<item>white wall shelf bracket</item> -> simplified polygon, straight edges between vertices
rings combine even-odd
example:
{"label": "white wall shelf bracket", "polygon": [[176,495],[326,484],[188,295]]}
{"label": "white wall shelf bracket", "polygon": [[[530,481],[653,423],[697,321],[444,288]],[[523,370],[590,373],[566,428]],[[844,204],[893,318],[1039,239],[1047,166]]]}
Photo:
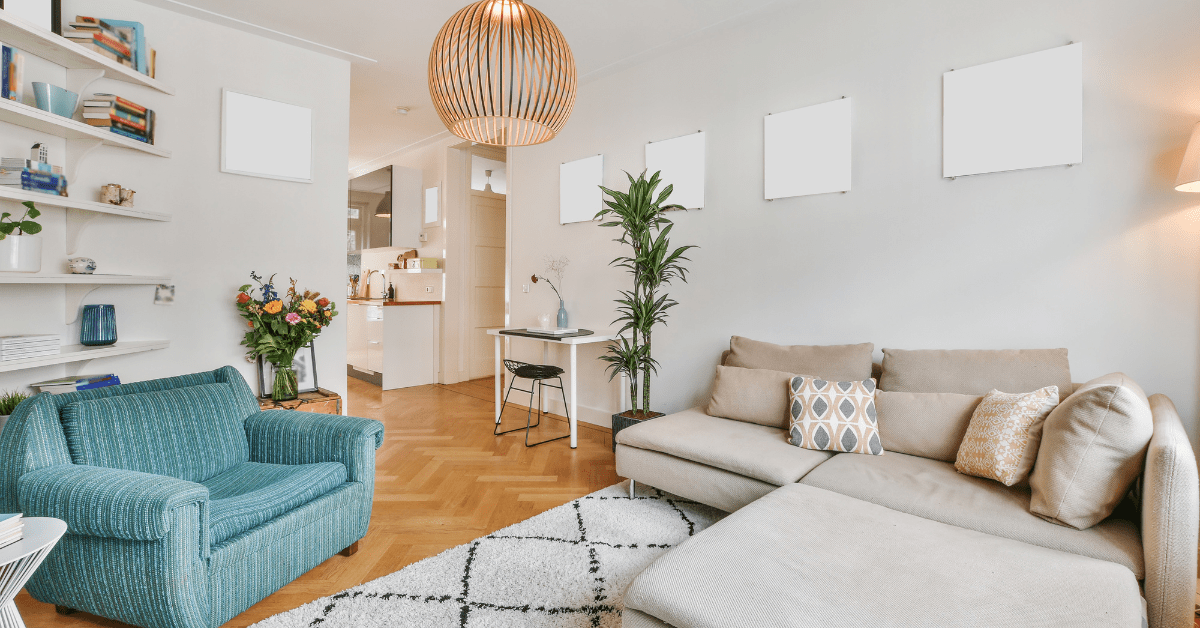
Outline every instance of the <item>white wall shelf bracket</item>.
{"label": "white wall shelf bracket", "polygon": [[97,217],[97,213],[69,207],[66,211],[66,251],[67,255],[73,255],[77,252],[81,235],[88,225]]}
{"label": "white wall shelf bracket", "polygon": [[75,181],[81,165],[97,148],[103,145],[103,141],[96,139],[67,139],[67,165],[65,169],[68,181]]}
{"label": "white wall shelf bracket", "polygon": [[100,286],[85,284],[67,284],[65,287],[66,300],[65,305],[65,319],[66,324],[74,324],[79,318],[82,301],[92,292]]}
{"label": "white wall shelf bracket", "polygon": [[83,108],[83,101],[87,99],[86,90],[97,80],[105,76],[105,71],[101,69],[66,69],[66,76],[67,89],[79,95],[75,113],[78,114]]}

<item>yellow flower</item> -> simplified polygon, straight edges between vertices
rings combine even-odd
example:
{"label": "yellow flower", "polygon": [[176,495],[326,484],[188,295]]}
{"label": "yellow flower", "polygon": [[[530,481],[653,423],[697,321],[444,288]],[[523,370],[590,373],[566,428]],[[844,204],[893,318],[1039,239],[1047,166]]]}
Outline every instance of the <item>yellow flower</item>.
{"label": "yellow flower", "polygon": [[331,311],[326,311],[325,314],[326,318],[332,318],[332,314],[333,315]]}
{"label": "yellow flower", "polygon": [[266,303],[263,308],[266,313],[270,314],[278,314],[282,309],[282,303],[279,299]]}
{"label": "yellow flower", "polygon": [[301,303],[301,307],[306,311],[310,313],[315,313],[317,310],[317,306],[315,302],[311,300],[305,300]]}

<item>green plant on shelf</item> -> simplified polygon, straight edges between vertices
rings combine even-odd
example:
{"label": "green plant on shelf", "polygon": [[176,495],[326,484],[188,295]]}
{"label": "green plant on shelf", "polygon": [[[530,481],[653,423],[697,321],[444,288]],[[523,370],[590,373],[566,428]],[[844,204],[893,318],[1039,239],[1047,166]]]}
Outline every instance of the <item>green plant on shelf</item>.
{"label": "green plant on shelf", "polygon": [[0,416],[6,416],[11,415],[19,404],[30,397],[30,395],[18,392],[10,391],[0,392]]}
{"label": "green plant on shelf", "polygon": [[32,201],[26,201],[21,204],[26,207],[26,213],[16,220],[11,219],[12,214],[8,212],[0,213],[0,241],[11,235],[34,235],[42,231],[42,226],[34,220],[42,214]]}

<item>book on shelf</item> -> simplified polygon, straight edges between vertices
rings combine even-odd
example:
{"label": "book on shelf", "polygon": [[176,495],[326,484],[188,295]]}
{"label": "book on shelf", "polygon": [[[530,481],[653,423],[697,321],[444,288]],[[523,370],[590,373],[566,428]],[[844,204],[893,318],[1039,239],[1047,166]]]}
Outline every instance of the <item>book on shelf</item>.
{"label": "book on shelf", "polygon": [[10,545],[22,539],[24,525],[22,513],[15,513],[13,514],[0,514],[0,548]]}
{"label": "book on shelf", "polygon": [[104,374],[102,375],[93,375],[66,377],[33,384],[31,386],[36,388],[41,392],[47,392],[53,394],[62,394],[111,386],[119,385],[120,381],[118,376],[114,374]]}
{"label": "book on shelf", "polygon": [[65,175],[42,172],[26,169],[21,172],[21,188],[25,190],[55,194],[64,197],[68,197],[68,184]]}
{"label": "book on shelf", "polygon": [[36,171],[47,172],[55,174],[62,174],[62,166],[54,166],[47,163],[29,159],[17,158],[0,158],[0,176],[7,174],[14,171],[19,175],[21,170],[27,169]]}
{"label": "book on shelf", "polygon": [[121,34],[126,36],[126,40],[130,43],[132,60],[134,69],[143,74],[150,75],[150,55],[145,42],[145,28],[141,23],[132,21],[108,19],[99,20],[110,25]]}
{"label": "book on shelf", "polygon": [[155,111],[116,95],[97,93],[83,103],[84,113],[84,122],[92,126],[107,128],[112,132],[139,141],[154,144]]}
{"label": "book on shelf", "polygon": [[148,109],[129,100],[112,94],[104,93],[96,93],[83,103],[83,107],[110,107],[115,106],[136,115],[145,115]]}
{"label": "book on shelf", "polygon": [[57,344],[61,343],[61,337],[54,334],[25,334],[21,335],[17,335],[0,337],[0,349],[10,347],[51,343]]}
{"label": "book on shelf", "polygon": [[0,98],[21,102],[23,97],[23,87],[24,55],[16,49],[10,46],[0,44]]}

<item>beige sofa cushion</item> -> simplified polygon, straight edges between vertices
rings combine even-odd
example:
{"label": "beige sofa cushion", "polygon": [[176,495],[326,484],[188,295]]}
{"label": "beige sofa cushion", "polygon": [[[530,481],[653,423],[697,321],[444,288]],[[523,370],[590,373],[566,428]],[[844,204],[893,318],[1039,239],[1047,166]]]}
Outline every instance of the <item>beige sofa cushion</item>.
{"label": "beige sofa cushion", "polygon": [[983,395],[993,389],[1014,393],[1028,392],[1053,385],[1061,392],[1073,390],[1066,349],[1006,350],[908,350],[884,349],[879,389],[896,392],[935,392]]}
{"label": "beige sofa cushion", "polygon": [[725,361],[726,366],[756,369],[767,369],[814,376],[836,381],[863,380],[871,378],[873,344],[839,345],[818,346],[814,345],[785,346],[733,336],[730,341],[730,352]]}
{"label": "beige sofa cushion", "polygon": [[795,374],[765,369],[742,368],[718,365],[712,395],[706,410],[708,415],[783,429],[787,429],[789,421],[788,407],[789,383]]}
{"label": "beige sofa cushion", "polygon": [[695,408],[678,413],[643,422],[620,431],[616,438],[618,444],[663,453],[777,485],[795,482],[818,465],[830,458],[834,454],[794,447],[788,443],[786,430],[710,416]]}
{"label": "beige sofa cushion", "polygon": [[777,484],[764,482],[742,475],[655,451],[618,444],[615,451],[616,475],[728,512],[733,512],[777,489]]}
{"label": "beige sofa cushion", "polygon": [[789,432],[791,444],[807,449],[873,455],[880,455],[884,453],[878,434],[874,394],[876,390],[875,381],[871,379],[860,381],[836,382],[801,376],[792,379],[790,385],[790,422]]}
{"label": "beige sofa cushion", "polygon": [[1109,561],[1126,566],[1140,579],[1144,576],[1144,561],[1140,537],[1134,521],[1112,517],[1089,529],[1082,531],[1051,523],[1029,512],[1030,493],[1027,486],[1006,487],[996,482],[957,473],[951,464],[893,452],[882,457],[840,455],[816,468],[802,479],[801,483],[837,492],[913,515],[1057,550]]}
{"label": "beige sofa cushion", "polygon": [[1092,380],[1067,399],[1046,419],[1035,471],[1030,480],[1032,491],[1031,511],[1055,522],[1081,529],[1088,528],[1109,516],[1124,497],[1143,469],[1146,449],[1153,434],[1153,419],[1146,393],[1123,373],[1115,373]]}
{"label": "beige sofa cushion", "polygon": [[[692,628],[755,628],[787,626],[923,628],[969,626],[974,628],[1140,626],[1142,605],[1138,583],[1128,569],[1114,563],[1056,551],[936,522],[800,484],[785,486],[720,521],[668,551],[635,578],[625,593],[625,606],[673,626]],[[885,461],[888,457],[844,456],[835,457]]]}
{"label": "beige sofa cushion", "polygon": [[1054,385],[1027,393],[1006,393],[994,390],[986,395],[975,411],[959,449],[955,467],[959,472],[1000,482],[1007,486],[1012,486],[1027,479],[1036,459],[1044,420],[1058,404],[1058,389]]}
{"label": "beige sofa cushion", "polygon": [[983,396],[948,393],[921,393],[891,392],[878,390],[875,399],[878,416],[878,428],[884,450],[909,454],[949,462],[954,462],[973,413]]}

